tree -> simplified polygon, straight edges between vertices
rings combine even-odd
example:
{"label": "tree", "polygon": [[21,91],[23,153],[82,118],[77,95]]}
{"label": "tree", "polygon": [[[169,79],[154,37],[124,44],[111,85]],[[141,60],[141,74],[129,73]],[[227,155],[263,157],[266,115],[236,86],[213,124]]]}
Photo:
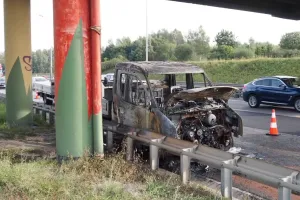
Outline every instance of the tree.
{"label": "tree", "polygon": [[128,37],[123,37],[122,39],[118,39],[116,43],[116,51],[118,56],[120,56],[124,57],[128,59],[129,56],[132,50],[132,43],[130,38]]}
{"label": "tree", "polygon": [[220,46],[219,46],[213,49],[210,55],[209,59],[223,59],[227,60],[228,59],[232,59],[234,56],[234,48],[232,46],[222,45]]}
{"label": "tree", "polygon": [[190,30],[187,37],[187,42],[192,45],[196,54],[197,55],[201,57],[203,56],[207,56],[209,53],[210,49],[209,42],[210,40],[203,28],[204,27],[200,26],[197,31],[192,31]]}
{"label": "tree", "polygon": [[32,52],[32,63],[33,73],[49,73],[50,71],[50,50],[37,50],[36,52]]}
{"label": "tree", "polygon": [[215,38],[215,42],[217,43],[217,46],[223,46],[223,45],[227,46],[236,47],[237,45],[236,37],[234,35],[231,31],[224,30],[220,30],[222,31],[218,33]]}
{"label": "tree", "polygon": [[0,53],[0,63],[2,67],[3,72],[5,72],[5,60],[4,53]]}
{"label": "tree", "polygon": [[4,53],[0,53],[0,64],[3,66],[5,62]]}
{"label": "tree", "polygon": [[131,51],[129,55],[128,60],[135,61],[141,61],[145,60],[146,55],[145,52],[145,45],[146,47],[145,42],[145,37],[140,37],[132,43]]}
{"label": "tree", "polygon": [[255,53],[254,52],[252,49],[243,47],[238,47],[240,48],[235,48],[234,51],[234,58],[239,59],[244,59],[242,58],[246,59],[253,58]]}
{"label": "tree", "polygon": [[273,49],[273,45],[267,42],[263,43],[256,43],[255,54],[258,56],[270,57]]}
{"label": "tree", "polygon": [[177,59],[177,60],[182,61],[186,61],[191,59],[193,53],[193,49],[191,45],[187,44],[180,44],[182,45],[178,45],[175,50],[175,55]]}
{"label": "tree", "polygon": [[283,35],[280,41],[280,47],[283,49],[296,49],[300,50],[300,32],[290,32],[292,33],[288,33],[284,35]]}
{"label": "tree", "polygon": [[164,61],[171,60],[174,54],[174,49],[175,51],[176,44],[175,44],[163,39],[164,38],[151,38],[151,46],[153,49],[153,53],[152,51],[150,60]]}
{"label": "tree", "polygon": [[181,31],[180,31],[176,29],[175,30],[174,29],[172,33],[171,31],[171,33],[173,37],[173,41],[176,45],[180,45],[185,43],[184,37]]}
{"label": "tree", "polygon": [[249,48],[254,50],[255,48],[255,40],[251,37],[249,40]]}

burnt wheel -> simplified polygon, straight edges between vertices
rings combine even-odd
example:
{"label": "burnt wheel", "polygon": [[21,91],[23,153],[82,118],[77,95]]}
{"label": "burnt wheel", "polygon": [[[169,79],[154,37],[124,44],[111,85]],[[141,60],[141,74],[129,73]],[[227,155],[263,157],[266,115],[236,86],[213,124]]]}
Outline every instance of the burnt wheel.
{"label": "burnt wheel", "polygon": [[45,94],[43,97],[43,101],[45,105],[52,105],[53,103],[51,100],[47,99],[47,97]]}
{"label": "burnt wheel", "polygon": [[232,136],[226,136],[222,138],[222,142],[220,144],[220,149],[224,151],[228,151],[229,149],[233,147],[234,143],[233,138]]}

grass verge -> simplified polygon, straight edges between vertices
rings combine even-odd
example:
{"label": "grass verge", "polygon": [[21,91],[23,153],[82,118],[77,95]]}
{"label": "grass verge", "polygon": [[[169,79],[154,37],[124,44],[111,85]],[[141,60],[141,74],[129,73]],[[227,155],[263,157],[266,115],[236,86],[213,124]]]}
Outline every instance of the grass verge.
{"label": "grass verge", "polygon": [[21,128],[17,127],[9,128],[6,122],[6,107],[5,103],[1,102],[0,103],[0,138],[9,139],[23,139],[27,136],[36,136],[37,134],[44,133],[53,133],[54,131],[54,127],[43,120],[41,116],[39,115],[33,115],[33,120],[34,126],[32,127]]}
{"label": "grass verge", "polygon": [[[203,68],[213,82],[234,83],[244,84],[256,78],[265,76],[284,75],[288,75],[293,76],[300,77],[300,66],[299,68],[300,58],[298,57],[294,58],[263,58],[231,60],[217,60],[213,61],[191,62],[187,62]],[[117,61],[120,62],[122,61],[114,59],[113,61],[102,62],[102,66],[103,74],[111,72],[115,72],[113,70]],[[201,76],[195,77],[195,82],[199,82],[203,81]],[[184,76],[180,75],[177,79],[177,81],[184,81]],[[161,79],[161,76],[155,75],[150,78]]]}
{"label": "grass verge", "polygon": [[[39,148],[34,145],[30,148],[16,148],[0,146],[0,199],[87,199],[124,200],[137,200],[142,199],[147,200],[158,199],[156,200],[179,199],[185,200],[218,199],[215,195],[205,190],[199,186],[183,186],[177,175],[160,175],[152,171],[147,167],[139,159],[135,159],[134,163],[127,162],[124,158],[124,153],[106,155],[105,159],[93,158],[86,156],[76,160],[70,160],[59,165],[56,161],[45,155],[30,159],[31,154],[44,154]],[[38,127],[34,129],[9,129],[5,122],[5,105],[0,103],[0,134],[7,137],[0,137],[0,142],[5,143],[10,139],[28,138],[28,136],[44,134],[49,127],[36,115],[34,120]]]}
{"label": "grass verge", "polygon": [[218,199],[217,197],[200,187],[182,186],[176,176],[158,175],[146,168],[139,162],[131,163],[124,160],[124,156],[122,153],[107,156],[102,160],[95,158],[84,157],[74,161],[69,161],[59,166],[56,162],[49,159],[42,159],[38,161],[30,162],[25,162],[21,159],[17,161],[13,158],[16,152],[6,151],[2,151],[0,155],[0,196],[5,199],[98,199],[117,200],[121,199],[128,200],[143,199],[147,200],[158,199],[180,199],[184,200],[209,199]]}

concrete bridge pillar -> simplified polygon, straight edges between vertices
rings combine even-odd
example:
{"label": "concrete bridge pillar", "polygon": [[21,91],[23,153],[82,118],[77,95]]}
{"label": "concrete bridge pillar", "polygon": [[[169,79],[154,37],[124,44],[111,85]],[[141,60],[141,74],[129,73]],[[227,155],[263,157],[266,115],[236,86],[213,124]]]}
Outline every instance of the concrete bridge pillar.
{"label": "concrete bridge pillar", "polygon": [[6,76],[6,111],[7,122],[10,127],[15,126],[32,126],[32,78],[31,55],[31,30],[30,7],[30,0],[4,0],[4,21],[5,43],[5,54]]}
{"label": "concrete bridge pillar", "polygon": [[63,157],[70,155],[74,157],[80,157],[85,152],[103,155],[102,124],[101,108],[101,85],[100,66],[101,62],[100,57],[100,33],[95,25],[95,10],[99,23],[100,17],[99,3],[95,6],[94,1],[80,0],[53,0],[54,20],[54,43],[55,65],[56,129],[56,138],[57,152],[58,156]]}

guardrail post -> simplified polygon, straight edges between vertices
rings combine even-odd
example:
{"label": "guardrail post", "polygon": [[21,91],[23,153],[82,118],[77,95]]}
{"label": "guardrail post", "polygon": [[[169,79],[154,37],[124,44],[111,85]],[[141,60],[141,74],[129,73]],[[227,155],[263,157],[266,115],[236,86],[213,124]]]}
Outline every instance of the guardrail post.
{"label": "guardrail post", "polygon": [[[156,146],[152,144],[150,144],[150,159],[151,169],[153,170],[157,170],[159,167],[159,147]],[[163,139],[156,139],[152,140],[152,142],[154,142],[161,143]]]}
{"label": "guardrail post", "polygon": [[[232,199],[232,171],[230,169],[226,169],[228,168],[222,166],[221,171],[221,193],[223,197],[227,198]],[[228,164],[233,165],[234,161],[234,160],[223,161],[224,164]]]}
{"label": "guardrail post", "polygon": [[52,126],[55,122],[55,114],[50,112],[49,115],[49,122]]}
{"label": "guardrail post", "polygon": [[[183,184],[188,184],[190,180],[190,163],[191,159],[187,156],[183,154],[181,154],[180,157],[181,174],[181,176]],[[193,148],[189,148],[187,149],[183,149],[184,152],[193,152],[194,149]]]}
{"label": "guardrail post", "polygon": [[42,110],[42,119],[46,121],[46,111],[44,110]]}
{"label": "guardrail post", "polygon": [[[287,188],[283,187],[280,186],[278,189],[278,199],[281,200],[291,200],[291,190]],[[289,176],[281,179],[285,182],[292,183],[292,181],[293,177],[291,176]]]}
{"label": "guardrail post", "polygon": [[105,131],[106,133],[106,142],[107,150],[110,152],[113,148],[113,133],[110,131]]}
{"label": "guardrail post", "polygon": [[127,161],[132,161],[133,159],[133,148],[134,144],[133,146],[134,140],[129,136],[127,136],[127,146],[126,153],[127,151],[126,155]]}

